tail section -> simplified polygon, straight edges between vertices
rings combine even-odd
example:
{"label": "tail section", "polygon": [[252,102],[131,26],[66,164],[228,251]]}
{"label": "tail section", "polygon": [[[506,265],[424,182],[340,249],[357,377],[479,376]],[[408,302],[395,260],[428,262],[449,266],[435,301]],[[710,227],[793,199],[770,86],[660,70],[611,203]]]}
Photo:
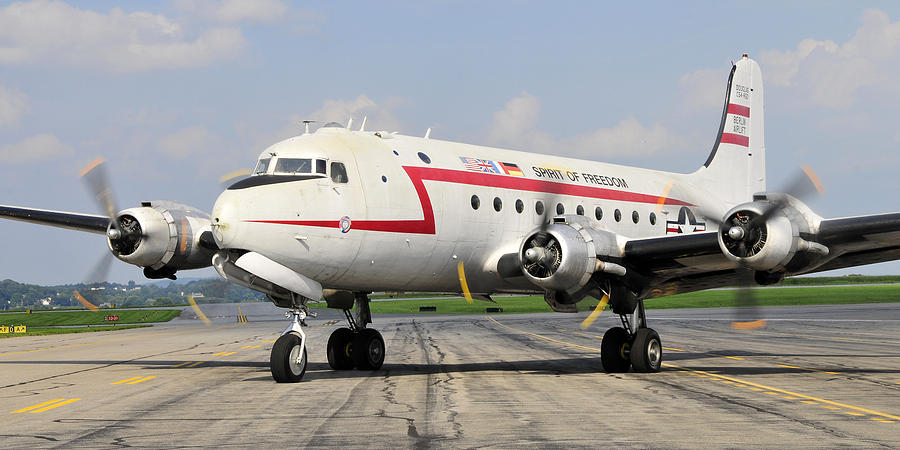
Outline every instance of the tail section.
{"label": "tail section", "polygon": [[722,118],[716,142],[704,166],[693,174],[698,183],[727,203],[737,203],[751,200],[754,193],[765,191],[766,182],[765,163],[764,114],[764,94],[761,71],[757,63],[745,54],[734,64],[729,78]]}

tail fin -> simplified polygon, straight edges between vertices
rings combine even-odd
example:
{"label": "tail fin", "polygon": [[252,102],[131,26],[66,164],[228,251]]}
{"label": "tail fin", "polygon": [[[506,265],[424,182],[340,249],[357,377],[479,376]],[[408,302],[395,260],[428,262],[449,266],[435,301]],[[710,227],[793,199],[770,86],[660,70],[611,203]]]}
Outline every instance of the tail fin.
{"label": "tail fin", "polygon": [[704,166],[693,174],[699,183],[728,203],[737,203],[751,200],[754,193],[765,191],[766,182],[764,124],[764,94],[761,71],[757,63],[745,54],[734,64],[729,78],[722,118],[716,142]]}

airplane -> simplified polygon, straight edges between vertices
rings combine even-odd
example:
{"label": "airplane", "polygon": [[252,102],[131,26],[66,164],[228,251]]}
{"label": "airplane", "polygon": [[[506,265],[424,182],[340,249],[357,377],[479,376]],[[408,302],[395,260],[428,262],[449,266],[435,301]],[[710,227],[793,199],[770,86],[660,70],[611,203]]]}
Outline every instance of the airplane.
{"label": "airplane", "polygon": [[372,328],[368,294],[378,291],[418,291],[459,293],[485,301],[495,294],[542,294],[553,311],[575,312],[575,304],[590,296],[608,304],[623,324],[605,331],[601,347],[601,365],[606,372],[659,372],[663,358],[660,335],[649,326],[643,302],[659,297],[744,283],[771,284],[790,276],[900,259],[900,212],[825,220],[800,201],[802,190],[766,191],[763,82],[759,65],[745,54],[731,67],[716,141],[706,162],[693,173],[681,174],[431,139],[380,131],[351,130],[333,122],[263,149],[250,175],[228,186],[215,202],[211,214],[175,202],[153,201],[119,211],[110,199],[101,164],[87,168],[84,176],[105,209],[106,215],[80,214],[0,205],[4,218],[107,235],[109,251],[121,261],[143,268],[146,278],[173,278],[178,271],[212,266],[225,280],[263,293],[292,320],[271,348],[270,369],[275,382],[300,382],[307,368],[307,338],[302,328],[310,302],[324,300],[329,308],[342,309],[349,324],[330,334],[326,357],[333,370],[373,370],[383,366],[386,348],[381,334]]}

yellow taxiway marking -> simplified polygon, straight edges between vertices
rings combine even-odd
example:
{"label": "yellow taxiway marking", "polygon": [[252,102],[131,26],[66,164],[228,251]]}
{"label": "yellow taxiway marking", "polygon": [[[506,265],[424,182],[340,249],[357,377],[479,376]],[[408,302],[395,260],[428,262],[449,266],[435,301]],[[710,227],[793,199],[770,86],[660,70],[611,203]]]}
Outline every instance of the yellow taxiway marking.
{"label": "yellow taxiway marking", "polygon": [[229,352],[224,351],[211,355],[214,356],[229,356],[234,354],[238,352],[235,351]]}
{"label": "yellow taxiway marking", "polygon": [[185,366],[192,363],[190,362],[192,361],[188,361],[186,362],[185,362],[172,366],[173,368],[177,368]]}
{"label": "yellow taxiway marking", "polygon": [[127,379],[121,380],[110,384],[114,385],[126,383],[141,378],[140,376],[135,376],[137,377],[132,377]]}
{"label": "yellow taxiway marking", "polygon": [[156,378],[156,376],[149,376],[142,378],[126,383],[127,384],[137,384],[142,382],[147,381],[151,379]]}
{"label": "yellow taxiway marking", "polygon": [[864,416],[865,414],[860,413],[852,411],[844,411],[843,413],[847,415],[856,416]]}
{"label": "yellow taxiway marking", "polygon": [[204,361],[199,361],[201,362],[196,362],[187,366],[186,367],[190,368],[198,366],[204,363],[202,362]]}
{"label": "yellow taxiway marking", "polygon": [[274,340],[264,340],[263,343],[273,343],[276,341]]}
{"label": "yellow taxiway marking", "polygon": [[887,420],[879,418],[872,418],[869,420],[877,421],[883,423],[893,423],[895,422],[891,420]]}
{"label": "yellow taxiway marking", "polygon": [[[757,388],[774,393],[770,395],[777,395],[778,393],[824,404],[830,405],[839,409],[843,408],[860,412],[890,420],[886,422],[900,420],[900,416],[890,414],[856,406],[798,393],[753,382],[723,375],[716,374],[700,370],[688,369],[692,372],[708,376],[713,378],[722,379],[750,386],[750,389]],[[600,352],[600,349],[593,347],[583,346],[554,339],[508,326],[501,323],[491,317],[486,317],[491,321],[501,327],[512,331],[518,333],[566,346],[584,349],[589,351]],[[663,367],[683,370],[687,368],[676,365],[669,363],[663,363]]]}
{"label": "yellow taxiway marking", "polygon": [[50,405],[39,409],[31,410],[30,413],[39,413],[62,406],[68,404],[73,403],[80,400],[79,398],[74,398]]}
{"label": "yellow taxiway marking", "polygon": [[676,348],[666,347],[661,347],[665,350],[680,352],[685,352],[686,350]]}
{"label": "yellow taxiway marking", "polygon": [[35,405],[20,409],[19,410],[11,411],[11,413],[20,413],[29,411],[35,409],[40,408],[47,405],[65,400],[61,398],[57,399],[45,402]]}
{"label": "yellow taxiway marking", "polygon": [[726,358],[736,360],[744,360],[744,358],[732,356],[723,356]]}
{"label": "yellow taxiway marking", "polygon": [[780,394],[778,392],[766,391],[765,390],[764,394],[771,395],[776,395]]}
{"label": "yellow taxiway marking", "polygon": [[247,345],[240,348],[243,349],[254,349],[259,348],[262,346],[260,345]]}

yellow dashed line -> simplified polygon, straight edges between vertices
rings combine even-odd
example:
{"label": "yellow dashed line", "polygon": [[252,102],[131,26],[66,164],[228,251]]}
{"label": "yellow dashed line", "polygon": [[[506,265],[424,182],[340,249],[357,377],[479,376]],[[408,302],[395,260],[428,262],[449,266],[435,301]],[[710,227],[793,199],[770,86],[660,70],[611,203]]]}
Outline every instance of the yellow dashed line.
{"label": "yellow dashed line", "polygon": [[80,400],[79,398],[73,398],[75,399],[70,399],[65,401],[48,406],[43,408],[30,411],[30,413],[39,413],[52,409],[68,404],[73,403]]}
{"label": "yellow dashed line", "polygon": [[848,415],[855,416],[863,416],[866,415],[861,413],[850,411],[844,411],[843,413]]}
{"label": "yellow dashed line", "polygon": [[274,340],[264,340],[263,343],[273,343],[276,341]]}
{"label": "yellow dashed line", "polygon": [[156,376],[150,376],[142,378],[126,383],[127,384],[137,384],[142,382],[147,381],[151,379],[156,378]]}
{"label": "yellow dashed line", "polygon": [[254,349],[259,348],[262,346],[260,345],[248,345],[241,348],[244,349]]}
{"label": "yellow dashed line", "polygon": [[65,400],[61,398],[60,399],[56,399],[31,406],[17,410],[13,411],[10,412],[13,413],[19,413],[26,412],[30,410],[38,408],[54,403],[59,402]]}
{"label": "yellow dashed line", "polygon": [[127,379],[121,380],[110,384],[115,385],[126,383],[140,378],[142,378],[138,376],[134,377],[132,377]]}
{"label": "yellow dashed line", "polygon": [[[771,396],[780,394],[807,399],[801,402],[812,404],[820,403],[820,406],[835,410],[843,408],[884,418],[885,419],[871,418],[877,421],[887,423],[900,420],[900,416],[893,415],[865,408],[850,405],[781,389],[728,376],[720,375],[698,370],[687,369],[694,373],[722,380],[726,380],[747,385],[749,389],[763,391]],[[594,352],[601,352],[598,348],[579,345],[546,337],[541,335],[517,329],[503,324],[491,317],[486,318],[499,326],[517,333],[566,346],[583,349]],[[664,363],[663,367],[681,370],[685,370],[685,368],[669,363]]]}
{"label": "yellow dashed line", "polygon": [[223,352],[216,353],[211,356],[229,356],[234,354],[238,352],[236,351],[229,352],[225,351],[221,351]]}
{"label": "yellow dashed line", "polygon": [[203,361],[199,361],[201,362],[196,362],[187,366],[186,367],[190,368],[199,366],[199,365],[203,364]]}
{"label": "yellow dashed line", "polygon": [[755,391],[759,392],[764,390],[762,389],[753,387],[749,387],[747,388],[753,391]]}
{"label": "yellow dashed line", "polygon": [[819,405],[820,407],[831,410],[836,410],[840,409],[840,408],[828,405]]}
{"label": "yellow dashed line", "polygon": [[185,366],[191,363],[191,361],[186,361],[188,362],[185,362],[172,366],[173,368],[177,368]]}
{"label": "yellow dashed line", "polygon": [[723,356],[726,358],[736,360],[744,360],[744,358],[732,356]]}
{"label": "yellow dashed line", "polygon": [[788,396],[784,396],[783,398],[787,400],[794,400],[798,399],[796,397]]}
{"label": "yellow dashed line", "polygon": [[879,418],[870,418],[870,420],[877,421],[883,423],[894,423],[894,421],[890,420],[883,419]]}
{"label": "yellow dashed line", "polygon": [[[676,348],[666,347],[661,347],[665,350],[680,352],[685,352],[686,350]],[[899,382],[898,384],[900,384]]]}

